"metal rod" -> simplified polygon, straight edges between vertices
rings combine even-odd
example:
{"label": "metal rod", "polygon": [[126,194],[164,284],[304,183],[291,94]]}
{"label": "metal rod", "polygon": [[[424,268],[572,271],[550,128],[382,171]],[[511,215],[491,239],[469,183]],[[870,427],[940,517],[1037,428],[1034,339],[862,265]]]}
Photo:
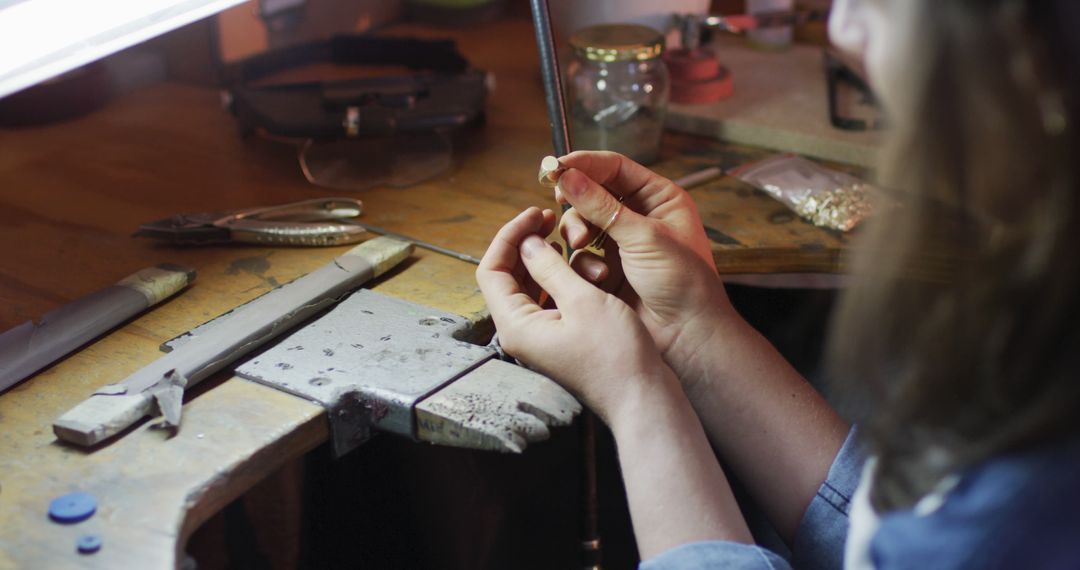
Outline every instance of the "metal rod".
{"label": "metal rod", "polygon": [[673,180],[674,184],[681,187],[686,190],[690,189],[697,186],[721,177],[724,175],[724,171],[719,167],[714,166],[698,171],[689,174],[680,178]]}
{"label": "metal rod", "polygon": [[387,230],[381,227],[366,223],[353,220],[348,223],[360,226],[369,231],[385,236],[394,238],[411,243],[417,247],[425,249],[477,265],[479,265],[481,260],[470,255],[437,245],[392,231]]}
{"label": "metal rod", "polygon": [[548,0],[530,0],[539,53],[541,72],[554,150],[557,157],[564,156],[572,151],[571,137],[568,123],[557,52],[554,43]]}
{"label": "metal rod", "polygon": [[583,462],[579,477],[582,487],[580,523],[582,535],[582,570],[598,570],[602,568],[603,560],[603,549],[599,529],[599,502],[597,472],[597,424],[596,415],[584,408],[581,417],[581,438]]}
{"label": "metal rod", "polygon": [[[572,152],[572,145],[557,53],[554,43],[548,0],[530,0],[539,53],[541,72],[554,150],[557,158]],[[600,568],[602,554],[598,523],[598,513],[596,439],[596,423],[592,414],[585,410],[582,415],[582,430],[581,503],[582,562],[584,568]],[[567,258],[573,254],[572,248],[566,247]],[[569,205],[564,205],[563,210],[569,209]]]}

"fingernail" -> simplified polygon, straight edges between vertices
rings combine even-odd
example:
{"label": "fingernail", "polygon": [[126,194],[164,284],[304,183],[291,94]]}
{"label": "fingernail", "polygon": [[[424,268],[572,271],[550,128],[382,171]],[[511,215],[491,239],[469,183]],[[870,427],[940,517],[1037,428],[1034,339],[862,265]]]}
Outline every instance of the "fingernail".
{"label": "fingernail", "polygon": [[603,269],[599,266],[592,265],[586,268],[586,272],[590,281],[596,282],[600,279]]}
{"label": "fingernail", "polygon": [[549,247],[543,239],[536,235],[530,235],[524,239],[521,245],[521,252],[524,258],[532,258],[543,249]]}
{"label": "fingernail", "polygon": [[563,192],[575,196],[580,196],[586,191],[587,185],[587,180],[585,176],[579,172],[571,169],[560,178],[559,187]]}
{"label": "fingernail", "polygon": [[588,239],[588,230],[584,228],[579,227],[575,227],[569,232],[573,235],[568,243],[577,244],[586,244]]}

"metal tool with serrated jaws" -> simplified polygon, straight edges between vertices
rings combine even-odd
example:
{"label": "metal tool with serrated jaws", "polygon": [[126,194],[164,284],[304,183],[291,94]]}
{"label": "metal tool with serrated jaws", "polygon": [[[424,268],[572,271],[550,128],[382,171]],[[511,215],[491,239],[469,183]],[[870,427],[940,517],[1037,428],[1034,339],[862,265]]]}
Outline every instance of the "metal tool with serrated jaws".
{"label": "metal tool with serrated jaws", "polygon": [[301,201],[284,205],[218,212],[185,213],[141,225],[133,236],[151,238],[179,244],[204,244],[233,242],[270,245],[314,246],[329,246],[350,244],[367,239],[369,235],[365,227],[345,222],[362,214],[362,205],[359,200],[344,198],[327,198]]}
{"label": "metal tool with serrated jaws", "polygon": [[357,219],[363,212],[362,201],[349,198],[322,198],[275,206],[226,211],[178,214],[168,218],[142,224],[133,235],[180,245],[199,245],[223,243],[243,243],[270,246],[291,246],[314,247],[346,245],[365,240],[376,234],[408,242],[418,247],[477,265],[481,261],[474,256],[370,224],[361,222]]}

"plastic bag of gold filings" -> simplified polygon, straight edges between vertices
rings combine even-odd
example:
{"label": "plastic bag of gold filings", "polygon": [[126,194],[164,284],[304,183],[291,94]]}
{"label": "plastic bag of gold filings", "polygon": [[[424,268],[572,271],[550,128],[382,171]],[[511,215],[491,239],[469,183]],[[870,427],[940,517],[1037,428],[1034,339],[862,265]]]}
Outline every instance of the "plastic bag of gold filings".
{"label": "plastic bag of gold filings", "polygon": [[850,231],[870,215],[875,207],[882,207],[878,200],[881,194],[875,187],[851,175],[824,167],[797,155],[783,154],[759,161],[743,165],[731,171],[731,175],[767,193],[787,206],[800,216],[815,225],[843,232]]}

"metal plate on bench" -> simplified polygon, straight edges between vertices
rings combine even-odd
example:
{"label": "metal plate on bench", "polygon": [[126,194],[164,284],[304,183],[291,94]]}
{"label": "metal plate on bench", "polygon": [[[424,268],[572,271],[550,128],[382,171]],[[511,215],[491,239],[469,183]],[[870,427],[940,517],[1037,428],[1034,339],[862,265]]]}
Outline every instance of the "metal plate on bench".
{"label": "metal plate on bench", "polygon": [[414,437],[413,405],[431,393],[495,356],[494,349],[457,340],[472,326],[466,318],[363,289],[358,291],[325,315],[283,339],[275,346],[238,368],[237,375],[287,392],[321,404],[328,409],[336,454],[341,455],[367,440],[372,427]]}

